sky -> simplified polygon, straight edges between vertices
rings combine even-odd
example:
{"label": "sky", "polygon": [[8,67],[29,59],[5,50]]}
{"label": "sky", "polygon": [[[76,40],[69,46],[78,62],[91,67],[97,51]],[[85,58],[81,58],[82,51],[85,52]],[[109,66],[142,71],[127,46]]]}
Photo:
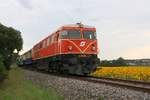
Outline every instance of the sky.
{"label": "sky", "polygon": [[39,41],[47,36],[58,28],[63,25],[69,24],[73,24],[79,22],[89,25],[95,26],[97,30],[97,34],[99,50],[100,51],[99,56],[102,59],[117,59],[118,57],[122,57],[128,59],[133,59],[150,58],[150,8],[149,3],[150,5],[150,0],[0,0],[0,23],[1,23],[7,26],[13,27],[21,32],[23,37],[24,43],[22,52],[29,50],[35,44]]}

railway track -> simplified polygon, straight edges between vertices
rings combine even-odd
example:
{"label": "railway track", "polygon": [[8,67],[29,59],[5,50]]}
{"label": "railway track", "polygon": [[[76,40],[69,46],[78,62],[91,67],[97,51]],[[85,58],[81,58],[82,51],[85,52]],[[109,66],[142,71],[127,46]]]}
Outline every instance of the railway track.
{"label": "railway track", "polygon": [[45,74],[48,74],[60,77],[74,79],[84,81],[86,81],[99,84],[104,84],[112,86],[124,88],[125,90],[125,88],[134,90],[139,91],[146,92],[150,93],[150,82],[139,81],[133,80],[120,79],[112,78],[97,77],[87,76],[82,76],[66,75],[58,74],[54,73],[50,73],[42,71],[37,71],[40,72],[41,72]]}
{"label": "railway track", "polygon": [[120,79],[112,78],[99,77],[85,76],[75,76],[61,75],[53,74],[51,75],[56,75],[56,76],[68,78],[75,79],[79,80],[86,81],[99,84],[104,84],[112,86],[124,88],[125,90],[125,88],[134,90],[139,91],[146,92],[150,93],[150,82],[139,81],[133,80]]}
{"label": "railway track", "polygon": [[100,83],[113,86],[119,87],[126,88],[138,91],[146,92],[150,93],[150,82],[138,81],[131,80],[119,79],[111,78],[97,77],[90,77],[92,76],[86,77],[78,77],[74,76],[76,77],[73,76],[74,79],[77,79],[90,82],[96,83]]}

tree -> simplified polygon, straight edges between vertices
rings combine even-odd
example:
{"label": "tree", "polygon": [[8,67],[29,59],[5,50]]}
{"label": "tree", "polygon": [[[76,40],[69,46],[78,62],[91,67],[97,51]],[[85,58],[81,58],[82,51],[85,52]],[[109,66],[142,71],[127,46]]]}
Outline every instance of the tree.
{"label": "tree", "polygon": [[100,65],[103,66],[112,66],[112,63],[111,62],[107,60],[104,60],[100,62]]}
{"label": "tree", "polygon": [[127,66],[126,62],[125,61],[122,57],[121,57],[117,59],[115,63],[116,63],[116,66]]}
{"label": "tree", "polygon": [[0,81],[2,81],[7,75],[7,73],[4,65],[3,62],[2,56],[0,54]]}
{"label": "tree", "polygon": [[2,56],[4,60],[3,61],[3,62],[6,67],[6,69],[9,69],[12,62],[12,59],[14,54],[14,50],[18,50],[17,51],[18,54],[21,49],[22,49],[23,41],[23,40],[21,36],[21,32],[17,30],[15,30],[15,29],[11,27],[7,27],[1,24],[0,25],[0,53]]}
{"label": "tree", "polygon": [[111,67],[116,66],[127,66],[126,61],[121,57],[116,60],[105,60],[101,61],[101,66],[111,66],[109,67],[113,66]]}

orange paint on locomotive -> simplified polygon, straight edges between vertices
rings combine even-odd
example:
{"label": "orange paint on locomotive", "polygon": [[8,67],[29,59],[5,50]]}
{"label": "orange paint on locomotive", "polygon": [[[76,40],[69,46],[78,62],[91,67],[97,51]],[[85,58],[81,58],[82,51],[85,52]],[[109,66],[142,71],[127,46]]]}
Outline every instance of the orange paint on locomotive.
{"label": "orange paint on locomotive", "polygon": [[[92,27],[88,28],[89,27],[79,27],[75,26],[77,27],[68,26],[64,26],[62,27],[58,30],[44,39],[33,47],[32,52],[32,60],[36,60],[37,59],[49,57],[62,54],[93,54],[97,55],[98,53],[97,43],[97,39],[85,39],[83,35],[83,31],[93,31],[93,36],[96,31],[96,28]],[[81,32],[81,38],[77,39],[61,39],[61,33],[67,30],[77,30]]]}

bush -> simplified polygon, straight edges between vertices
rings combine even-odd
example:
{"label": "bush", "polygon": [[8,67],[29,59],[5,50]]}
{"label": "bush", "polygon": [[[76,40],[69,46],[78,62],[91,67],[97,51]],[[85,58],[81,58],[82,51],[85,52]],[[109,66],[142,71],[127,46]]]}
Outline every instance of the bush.
{"label": "bush", "polygon": [[0,58],[0,81],[1,81],[6,78],[7,74],[5,67],[3,63],[3,60],[1,55]]}

